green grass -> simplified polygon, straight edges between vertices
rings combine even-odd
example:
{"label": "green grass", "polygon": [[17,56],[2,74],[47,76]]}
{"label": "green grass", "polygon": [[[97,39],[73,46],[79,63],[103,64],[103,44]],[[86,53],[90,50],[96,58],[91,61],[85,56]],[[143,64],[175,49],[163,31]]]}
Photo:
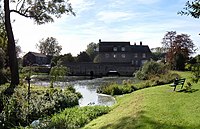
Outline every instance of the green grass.
{"label": "green grass", "polygon": [[[118,103],[113,106],[113,110],[107,114],[96,119],[84,127],[86,129],[108,129],[106,128],[115,129],[173,129],[196,129],[200,128],[200,104],[199,100],[200,96],[200,82],[197,84],[192,84],[193,92],[178,92],[181,86],[178,86],[176,92],[173,91],[173,88],[168,85],[164,85],[150,88],[143,89],[132,93],[117,97]],[[186,78],[185,86],[190,81],[191,73],[187,72],[178,72],[182,77]]]}

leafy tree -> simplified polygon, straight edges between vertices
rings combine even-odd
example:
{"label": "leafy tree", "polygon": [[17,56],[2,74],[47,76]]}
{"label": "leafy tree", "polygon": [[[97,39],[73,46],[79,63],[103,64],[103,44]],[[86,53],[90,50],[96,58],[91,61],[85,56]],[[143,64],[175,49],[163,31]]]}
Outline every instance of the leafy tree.
{"label": "leafy tree", "polygon": [[53,84],[56,80],[57,82],[58,77],[63,77],[69,73],[69,69],[67,67],[61,66],[57,67],[59,66],[55,66],[53,67],[52,67],[50,72],[51,78],[51,88],[53,88]]}
{"label": "leafy tree", "polygon": [[1,71],[4,67],[5,63],[5,54],[3,50],[3,49],[0,48],[0,69]]}
{"label": "leafy tree", "polygon": [[5,51],[6,51],[7,41],[7,37],[5,28],[4,23],[5,25],[4,15],[1,9],[1,6],[0,9],[0,48],[1,48]]}
{"label": "leafy tree", "polygon": [[57,64],[58,66],[67,64],[67,63],[71,62],[75,62],[75,60],[71,53],[69,53],[64,55],[58,60]]}
{"label": "leafy tree", "polygon": [[0,48],[0,85],[6,83],[8,81],[5,74],[5,68],[4,70],[5,62],[5,57],[6,59],[5,52],[3,51],[4,50]]}
{"label": "leafy tree", "polygon": [[95,57],[96,57],[98,53],[97,52],[98,44],[97,44],[93,42],[91,42],[91,43],[87,45],[86,53],[90,56],[91,60],[93,61]]}
{"label": "leafy tree", "polygon": [[80,62],[92,62],[92,61],[89,55],[85,52],[81,52],[77,57],[77,60],[75,61]]}
{"label": "leafy tree", "polygon": [[200,16],[200,0],[195,0],[191,2],[189,1],[187,1],[184,8],[182,9],[185,11],[181,11],[177,13],[179,14],[184,15],[189,15],[195,18],[199,18]]}
{"label": "leafy tree", "polygon": [[189,35],[185,34],[183,34],[177,35],[176,31],[170,31],[165,34],[165,35],[162,42],[163,46],[163,47],[167,49],[167,53],[166,58],[168,63],[171,65],[172,69],[178,69],[176,70],[183,69],[178,66],[180,58],[181,58],[181,63],[185,64],[188,59],[189,59],[189,55],[190,55],[195,52],[195,46],[192,40],[191,40]]}
{"label": "leafy tree", "polygon": [[47,39],[43,39],[39,41],[39,44],[36,44],[36,46],[40,52],[41,53],[46,55],[57,56],[58,56],[62,49],[62,46],[59,45],[56,39],[57,38],[49,37]]}
{"label": "leafy tree", "polygon": [[176,70],[182,71],[185,70],[185,64],[187,59],[186,59],[182,53],[177,53],[175,56],[174,67],[175,65]]}
{"label": "leafy tree", "polygon": [[101,61],[101,59],[99,55],[98,55],[94,58],[93,62],[96,63],[100,63]]}
{"label": "leafy tree", "polygon": [[192,77],[192,81],[197,83],[199,81],[200,77],[200,55],[195,56],[197,57],[192,58],[187,62],[186,69],[192,71],[192,72],[194,76]]}
{"label": "leafy tree", "polygon": [[165,60],[166,51],[167,51],[165,48],[161,47],[155,47],[157,48],[153,48],[151,49],[152,53],[152,58],[155,62],[156,61],[160,60],[164,62]]}
{"label": "leafy tree", "polygon": [[[5,24],[4,16],[3,12],[0,12],[0,49],[1,47],[6,54],[7,52],[7,48],[8,40],[4,24]],[[17,46],[18,40],[15,40],[16,48],[16,54],[18,58],[19,56],[19,55],[21,52],[21,48],[18,44]]]}
{"label": "leafy tree", "polygon": [[56,66],[58,61],[62,56],[62,55],[58,56],[53,56],[52,60],[51,61],[51,67],[52,67]]}
{"label": "leafy tree", "polygon": [[[62,14],[66,13],[70,13],[74,14],[71,6],[68,2],[68,0],[67,1],[63,0],[54,0],[50,1],[44,0],[10,0],[12,1],[7,0],[3,0],[4,4],[4,11],[5,17],[4,15],[5,21],[5,28],[8,40],[8,47],[9,64],[11,72],[11,85],[10,90],[12,94],[14,87],[19,84],[19,79],[18,64],[16,54],[16,50],[15,41],[11,24],[11,19],[10,17],[11,13],[15,13],[25,17],[28,18],[32,19],[38,24],[43,24],[49,22],[53,22],[54,20],[53,21],[54,16],[57,18],[61,17]],[[15,8],[13,9],[9,8],[11,3],[15,5]]]}

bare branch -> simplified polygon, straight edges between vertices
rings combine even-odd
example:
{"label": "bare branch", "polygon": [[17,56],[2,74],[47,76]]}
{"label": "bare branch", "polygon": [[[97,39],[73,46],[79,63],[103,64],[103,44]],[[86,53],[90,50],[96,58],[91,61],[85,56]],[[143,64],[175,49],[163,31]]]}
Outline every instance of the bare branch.
{"label": "bare branch", "polygon": [[[17,3],[16,8],[17,11],[18,9],[18,5],[23,1],[21,0]],[[26,0],[24,0],[24,1],[25,1]],[[20,8],[21,8],[21,7],[20,6]]]}

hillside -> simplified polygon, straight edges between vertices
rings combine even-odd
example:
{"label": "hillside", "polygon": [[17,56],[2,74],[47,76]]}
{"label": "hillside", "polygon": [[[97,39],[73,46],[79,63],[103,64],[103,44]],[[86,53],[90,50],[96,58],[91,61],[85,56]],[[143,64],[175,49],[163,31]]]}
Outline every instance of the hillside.
{"label": "hillside", "polygon": [[[200,82],[197,84],[192,84],[193,92],[178,92],[181,86],[179,85],[176,92],[173,91],[173,88],[168,85],[164,85],[156,87],[148,88],[136,91],[132,93],[117,97],[117,104],[113,106],[113,110],[109,113],[94,120],[84,127],[86,129],[98,129],[96,128],[103,129],[107,128],[114,129],[128,129],[132,128],[141,129],[154,129],[158,128],[167,129],[183,129],[200,128],[200,104],[199,100],[200,96]],[[187,72],[180,72],[179,74],[186,79],[185,86],[187,83],[190,79],[191,74]]]}

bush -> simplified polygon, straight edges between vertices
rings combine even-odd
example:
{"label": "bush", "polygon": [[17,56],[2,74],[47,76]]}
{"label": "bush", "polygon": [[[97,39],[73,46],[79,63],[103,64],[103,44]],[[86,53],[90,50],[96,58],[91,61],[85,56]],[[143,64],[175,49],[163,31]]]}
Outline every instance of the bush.
{"label": "bush", "polygon": [[77,105],[78,105],[78,101],[80,97],[80,93],[76,93],[72,88],[63,90],[59,89],[55,89],[45,88],[37,90],[32,90],[30,96],[29,103],[28,100],[28,96],[26,88],[26,86],[22,86],[15,89],[15,93],[9,98],[5,96],[1,96],[1,97],[3,101],[4,109],[0,114],[2,121],[0,127],[4,124],[4,128],[10,128],[14,126],[18,126],[20,125],[24,126],[31,122],[40,118],[43,117],[51,115],[65,108],[69,107],[73,107]]}
{"label": "bush", "polygon": [[101,86],[97,89],[97,93],[101,93],[111,95],[120,95],[133,92],[135,89],[136,91],[136,88],[130,84],[124,84],[126,85],[120,84],[112,83],[110,84]]}
{"label": "bush", "polygon": [[28,66],[27,67],[23,67],[20,72],[21,73],[26,75],[27,77],[28,75],[31,71],[31,75],[36,74],[37,75],[43,73],[49,73],[50,72],[50,68],[49,68],[45,66],[30,66],[32,67]]}
{"label": "bush", "polygon": [[154,76],[158,76],[168,73],[169,69],[168,66],[162,63],[158,63],[153,61],[148,61],[150,62],[146,62],[141,69],[137,72],[136,73],[136,78],[140,79],[141,80],[146,80],[156,77]]}
{"label": "bush", "polygon": [[36,128],[37,127],[39,129],[43,128],[44,129],[46,128],[51,129],[74,129],[82,127],[86,124],[90,122],[92,120],[100,116],[109,112],[110,111],[109,107],[103,106],[85,106],[87,107],[82,107],[68,108],[63,111],[62,112],[58,114],[54,114],[51,119],[45,119],[38,123],[38,124],[33,125],[29,126],[32,128]]}

